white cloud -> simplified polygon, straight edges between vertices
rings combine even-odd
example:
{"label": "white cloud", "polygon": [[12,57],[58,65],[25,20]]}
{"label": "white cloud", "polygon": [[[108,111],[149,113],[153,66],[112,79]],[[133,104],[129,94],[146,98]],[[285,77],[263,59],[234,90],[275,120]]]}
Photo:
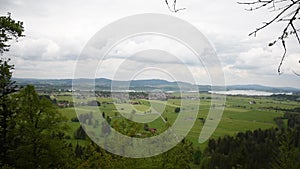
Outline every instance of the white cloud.
{"label": "white cloud", "polygon": [[276,56],[275,52],[265,48],[253,48],[249,50],[250,51],[240,53],[238,57],[236,58],[236,62],[233,64],[235,68],[242,69],[246,69],[252,72],[252,71],[259,72],[263,71],[267,71],[266,73],[274,72],[276,66],[274,65],[276,64],[278,60],[273,56]]}
{"label": "white cloud", "polygon": [[38,39],[30,38],[24,38],[19,41],[19,42],[12,45],[10,51],[5,55],[10,55],[21,58],[25,60],[38,60],[42,61],[61,60],[74,60],[78,54],[79,51],[75,44],[71,42],[66,43],[62,43],[60,44],[50,39],[42,38]]}
{"label": "white cloud", "polygon": [[287,56],[286,56],[285,60],[283,64],[282,71],[285,73],[293,74],[294,73],[300,75],[300,53],[295,53],[291,54]]}
{"label": "white cloud", "polygon": [[[18,77],[63,78],[71,78],[73,74],[73,68],[77,57],[88,41],[99,29],[112,22],[125,16],[147,12],[169,14],[183,19],[194,25],[207,36],[210,41],[215,47],[222,63],[226,74],[226,80],[229,84],[236,83],[257,83],[280,86],[287,85],[299,87],[299,78],[291,73],[293,71],[299,72],[299,45],[293,41],[288,43],[288,48],[289,52],[285,61],[283,69],[285,74],[281,76],[277,76],[277,67],[280,61],[283,51],[280,43],[270,48],[266,45],[275,39],[279,34],[281,27],[275,26],[263,31],[259,32],[257,37],[248,37],[247,35],[257,27],[261,25],[273,13],[261,11],[253,12],[248,12],[243,9],[247,6],[238,5],[235,0],[226,1],[222,0],[201,1],[197,0],[178,0],[178,7],[186,7],[187,9],[178,13],[170,13],[165,5],[163,0],[100,0],[76,1],[68,0],[64,1],[54,0],[41,1],[35,0],[27,0],[26,2],[19,0],[1,0],[0,7],[1,15],[11,12],[14,19],[24,21],[26,37],[20,39],[19,43],[13,43],[11,50],[7,55],[13,55],[13,61],[16,65],[14,76]],[[117,49],[111,54],[120,58],[139,50],[139,48],[150,48],[159,47],[164,50],[173,52],[178,55],[187,63],[192,66],[193,60],[183,48],[166,43],[159,43],[151,38],[146,41],[130,41]],[[192,71],[200,77],[204,75],[202,71],[194,69]],[[103,69],[112,70],[111,65],[104,65]]]}
{"label": "white cloud", "polygon": [[21,58],[16,57],[12,57],[12,64],[14,64],[16,68],[14,72],[14,76],[16,77],[31,78],[38,78],[42,79],[49,78],[58,78],[60,79],[69,78],[73,76],[73,72],[76,62],[71,60],[66,61],[52,60],[47,61],[31,60],[25,60]]}

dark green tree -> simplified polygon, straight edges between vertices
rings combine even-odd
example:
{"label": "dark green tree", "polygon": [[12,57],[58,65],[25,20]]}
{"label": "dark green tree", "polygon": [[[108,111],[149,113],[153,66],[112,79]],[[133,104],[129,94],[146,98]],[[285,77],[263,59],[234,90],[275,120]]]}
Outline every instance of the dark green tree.
{"label": "dark green tree", "polygon": [[179,113],[180,111],[180,107],[176,107],[174,111],[176,112],[174,113]]}
{"label": "dark green tree", "polygon": [[77,139],[86,139],[87,136],[82,126],[80,125],[78,129],[74,132],[74,138]]}
{"label": "dark green tree", "polygon": [[114,155],[113,155],[107,152],[99,147],[94,143],[90,140],[89,140],[84,150],[84,154],[81,158],[81,161],[77,168],[80,169],[84,169],[88,168],[92,169],[103,168],[107,168],[112,169],[117,168],[118,158],[120,159],[121,158],[116,156],[113,158]]}
{"label": "dark green tree", "polygon": [[82,147],[82,146],[78,144],[78,141],[75,148],[75,155],[77,158],[81,158],[84,154],[84,147]]}
{"label": "dark green tree", "polygon": [[[14,68],[14,65],[9,64],[10,59],[1,58],[0,61],[0,158],[0,164],[3,163],[8,162],[7,156],[7,152],[9,149],[11,140],[9,140],[9,133],[14,127],[12,119],[14,118],[15,114],[12,104],[11,95],[13,93],[16,91],[16,87],[15,82],[11,80],[12,76],[12,72]],[[21,37],[24,30],[22,22],[13,20],[9,12],[8,16],[0,16],[0,54],[2,55],[4,51],[8,51],[10,46],[8,42],[13,39],[18,39],[18,37]]]}
{"label": "dark green tree", "polygon": [[275,161],[272,165],[274,169],[298,169],[300,166],[300,164],[297,157],[296,151],[295,146],[294,148],[295,142],[296,131],[291,129],[284,130],[285,132],[284,131],[280,137],[279,135],[279,148],[276,154],[275,155]]}
{"label": "dark green tree", "polygon": [[256,168],[271,168],[271,166],[274,162],[274,154],[277,153],[279,145],[278,136],[282,132],[277,129],[270,129],[264,130],[258,129],[253,131],[240,132],[235,136],[225,136],[221,138],[215,139],[210,139],[208,142],[208,146],[203,153],[201,164],[201,168],[210,169],[220,168],[224,169],[241,168],[249,169]]}
{"label": "dark green tree", "polygon": [[10,45],[8,43],[10,40],[15,39],[17,40],[18,38],[24,36],[23,33],[24,31],[23,22],[19,21],[16,21],[11,18],[11,14],[9,13],[8,12],[8,16],[0,16],[0,51],[1,55],[4,51],[9,51],[9,49]]}
{"label": "dark green tree", "polygon": [[0,74],[1,72],[0,81],[0,137],[1,141],[0,142],[0,146],[1,160],[6,161],[7,161],[7,152],[9,148],[9,143],[11,142],[9,139],[9,133],[14,126],[13,123],[12,119],[14,118],[15,114],[14,108],[12,107],[12,103],[11,94],[16,91],[16,87],[15,82],[11,81],[13,67],[15,66],[8,64],[9,60],[0,59]]}
{"label": "dark green tree", "polygon": [[15,120],[16,126],[14,130],[15,137],[13,141],[15,149],[10,152],[9,156],[13,163],[11,164],[17,168],[64,168],[68,166],[72,160],[71,161],[72,153],[71,148],[64,142],[64,133],[67,128],[65,125],[66,120],[57,110],[50,100],[44,97],[40,99],[33,86],[27,86],[15,95],[17,101],[16,105],[18,113]]}
{"label": "dark green tree", "polygon": [[201,158],[202,154],[200,148],[198,147],[195,152],[194,155],[194,164],[199,165],[200,165],[201,161]]}

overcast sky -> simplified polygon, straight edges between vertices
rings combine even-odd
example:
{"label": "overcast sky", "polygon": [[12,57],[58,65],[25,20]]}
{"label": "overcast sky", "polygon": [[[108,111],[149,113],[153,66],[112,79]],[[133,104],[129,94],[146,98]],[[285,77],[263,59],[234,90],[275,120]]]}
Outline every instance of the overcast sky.
{"label": "overcast sky", "polygon": [[[294,39],[288,40],[288,54],[283,66],[284,74],[279,76],[277,72],[277,68],[283,51],[282,46],[278,44],[272,47],[268,47],[268,43],[273,41],[279,34],[281,29],[280,25],[271,27],[258,33],[257,37],[247,37],[249,33],[262,24],[273,13],[261,11],[253,12],[248,12],[244,10],[245,6],[238,5],[235,0],[178,0],[178,7],[184,7],[187,9],[176,13],[171,13],[167,8],[163,0],[80,0],[76,1],[70,0],[25,0],[0,0],[0,15],[6,15],[7,12],[11,12],[13,18],[24,22],[25,32],[26,37],[20,39],[19,42],[12,44],[11,51],[4,55],[12,57],[12,61],[15,65],[14,77],[25,78],[73,78],[73,73],[77,58],[90,38],[98,31],[105,26],[117,20],[130,15],[145,13],[157,13],[166,14],[180,18],[192,24],[196,27],[205,35],[216,50],[224,71],[227,84],[257,84],[273,86],[290,86],[300,88],[300,77],[293,74],[292,70],[300,74],[300,66],[298,62],[300,59],[300,47]],[[125,54],[132,53],[139,48],[152,45],[153,49],[159,38],[145,38],[142,43],[135,43],[136,41],[130,39],[119,46],[115,51]],[[102,71],[98,72],[97,76],[104,77],[111,77],[106,73],[111,71],[120,63],[120,58],[111,58],[103,67]],[[195,69],[191,68],[193,75],[200,78],[205,75]],[[147,73],[136,76],[142,78],[154,78],[152,72],[148,77]],[[178,55],[185,53],[176,48],[168,48],[167,46],[163,49],[178,51]],[[196,83],[208,83],[207,80],[200,80]],[[172,69],[174,73],[179,73],[180,69]],[[158,73],[156,78],[165,78]],[[166,63],[165,67],[175,65]]]}

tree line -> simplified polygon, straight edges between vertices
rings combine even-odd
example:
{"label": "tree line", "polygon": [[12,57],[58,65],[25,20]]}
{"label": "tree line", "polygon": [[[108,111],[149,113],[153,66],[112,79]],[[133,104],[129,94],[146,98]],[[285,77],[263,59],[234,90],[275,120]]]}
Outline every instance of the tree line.
{"label": "tree line", "polygon": [[241,132],[233,136],[226,136],[215,139],[210,139],[208,142],[208,147],[204,150],[201,162],[201,168],[206,169],[211,169],[220,168],[224,169],[241,168],[245,169],[260,168],[287,169],[296,169],[300,168],[300,127],[300,113],[299,108],[295,108],[290,112],[285,112],[283,116],[273,119],[279,127],[263,130],[259,129],[252,131]]}

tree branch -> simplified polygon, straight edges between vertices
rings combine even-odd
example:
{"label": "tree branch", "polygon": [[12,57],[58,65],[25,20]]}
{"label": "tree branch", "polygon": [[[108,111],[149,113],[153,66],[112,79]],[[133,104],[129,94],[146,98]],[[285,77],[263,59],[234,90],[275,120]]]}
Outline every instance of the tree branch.
{"label": "tree branch", "polygon": [[175,13],[182,10],[185,10],[187,8],[176,8],[177,2],[177,0],[174,0],[172,5],[169,5],[169,4],[168,0],[165,0],[165,2],[168,7],[168,8],[171,12],[175,12]]}
{"label": "tree branch", "polygon": [[282,33],[276,40],[271,43],[269,43],[269,47],[275,44],[279,39],[284,49],[284,52],[281,58],[281,60],[277,70],[279,74],[282,74],[281,69],[282,66],[287,52],[287,47],[285,41],[285,39],[289,37],[289,35],[294,35],[300,45],[300,37],[298,33],[299,31],[300,30],[295,27],[295,22],[299,19],[300,1],[300,0],[254,0],[256,1],[248,2],[236,2],[239,4],[245,5],[249,5],[251,9],[246,9],[247,11],[251,11],[260,9],[265,7],[268,9],[272,9],[274,10],[270,12],[279,12],[272,19],[267,22],[265,22],[263,26],[256,28],[256,30],[250,33],[249,36],[256,35],[258,32],[273,24],[280,22],[287,22],[286,26],[283,29]]}
{"label": "tree branch", "polygon": [[295,4],[291,4],[289,5],[285,8],[277,15],[270,21],[265,23],[266,24],[258,28],[254,31],[249,34],[249,36],[253,35],[256,36],[256,33],[261,30],[268,26],[278,19],[283,14],[293,6]]}

